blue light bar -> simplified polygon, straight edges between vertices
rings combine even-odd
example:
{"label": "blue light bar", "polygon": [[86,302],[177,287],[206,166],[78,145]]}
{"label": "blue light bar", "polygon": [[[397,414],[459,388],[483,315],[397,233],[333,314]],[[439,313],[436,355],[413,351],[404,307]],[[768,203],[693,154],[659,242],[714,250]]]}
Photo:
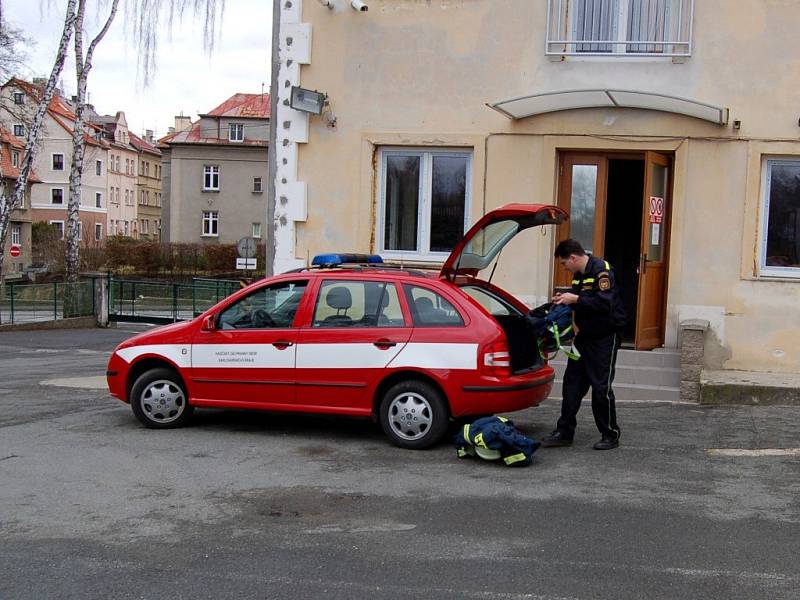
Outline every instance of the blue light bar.
{"label": "blue light bar", "polygon": [[383,263],[381,256],[377,255],[346,253],[333,253],[317,255],[311,261],[312,266],[325,267],[333,267],[345,264],[379,264]]}

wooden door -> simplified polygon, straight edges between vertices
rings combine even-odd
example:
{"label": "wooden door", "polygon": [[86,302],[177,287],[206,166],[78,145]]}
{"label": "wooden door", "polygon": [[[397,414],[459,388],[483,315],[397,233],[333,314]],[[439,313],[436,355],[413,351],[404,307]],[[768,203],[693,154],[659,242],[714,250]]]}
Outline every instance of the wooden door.
{"label": "wooden door", "polygon": [[[570,215],[569,220],[558,226],[557,241],[572,238],[578,240],[586,251],[598,256],[603,256],[605,232],[608,160],[606,156],[595,154],[565,153],[561,158],[558,205]],[[573,276],[555,260],[554,287],[569,287]]]}
{"label": "wooden door", "polygon": [[670,200],[670,160],[668,156],[652,152],[647,152],[645,162],[645,186],[643,200],[644,204],[642,221],[635,347],[638,350],[647,350],[662,346],[664,342],[668,248],[669,218],[671,211]]}

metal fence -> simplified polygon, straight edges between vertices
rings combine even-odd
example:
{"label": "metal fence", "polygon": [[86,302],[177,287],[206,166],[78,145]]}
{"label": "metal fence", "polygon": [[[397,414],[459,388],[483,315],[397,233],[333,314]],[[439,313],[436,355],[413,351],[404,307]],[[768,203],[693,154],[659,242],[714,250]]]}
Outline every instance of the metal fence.
{"label": "metal fence", "polygon": [[112,278],[109,281],[109,320],[114,321],[165,323],[191,319],[200,314],[241,287],[239,280],[227,280],[196,278],[190,283],[176,283],[124,280]]}
{"label": "metal fence", "polygon": [[5,324],[15,324],[56,320],[68,317],[90,316],[95,314],[94,280],[83,280],[75,283],[56,283],[36,284],[6,283],[0,289],[0,323]]}

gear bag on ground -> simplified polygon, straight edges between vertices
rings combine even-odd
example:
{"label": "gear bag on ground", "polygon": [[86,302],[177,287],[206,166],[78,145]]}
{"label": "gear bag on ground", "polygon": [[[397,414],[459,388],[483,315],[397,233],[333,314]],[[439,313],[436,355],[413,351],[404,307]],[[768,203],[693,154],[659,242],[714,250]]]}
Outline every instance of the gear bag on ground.
{"label": "gear bag on ground", "polygon": [[463,458],[478,456],[486,460],[497,460],[502,459],[507,466],[526,466],[532,463],[534,453],[540,445],[539,441],[526,437],[515,428],[512,421],[505,417],[492,416],[479,419],[470,424],[465,424],[454,440],[458,457]]}

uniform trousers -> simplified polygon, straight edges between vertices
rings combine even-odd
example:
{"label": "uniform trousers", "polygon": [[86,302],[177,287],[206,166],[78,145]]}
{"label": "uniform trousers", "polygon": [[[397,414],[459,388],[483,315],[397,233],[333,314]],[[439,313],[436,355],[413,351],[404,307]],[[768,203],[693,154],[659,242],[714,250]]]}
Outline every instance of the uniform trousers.
{"label": "uniform trousers", "polygon": [[568,440],[573,438],[577,422],[576,417],[584,397],[591,387],[592,393],[592,410],[596,425],[602,436],[614,440],[619,439],[620,433],[616,417],[615,398],[612,386],[615,373],[615,366],[620,340],[619,334],[615,333],[601,337],[584,339],[579,333],[575,339],[574,345],[581,354],[578,360],[568,359],[563,382],[561,415],[557,423],[557,428]]}

